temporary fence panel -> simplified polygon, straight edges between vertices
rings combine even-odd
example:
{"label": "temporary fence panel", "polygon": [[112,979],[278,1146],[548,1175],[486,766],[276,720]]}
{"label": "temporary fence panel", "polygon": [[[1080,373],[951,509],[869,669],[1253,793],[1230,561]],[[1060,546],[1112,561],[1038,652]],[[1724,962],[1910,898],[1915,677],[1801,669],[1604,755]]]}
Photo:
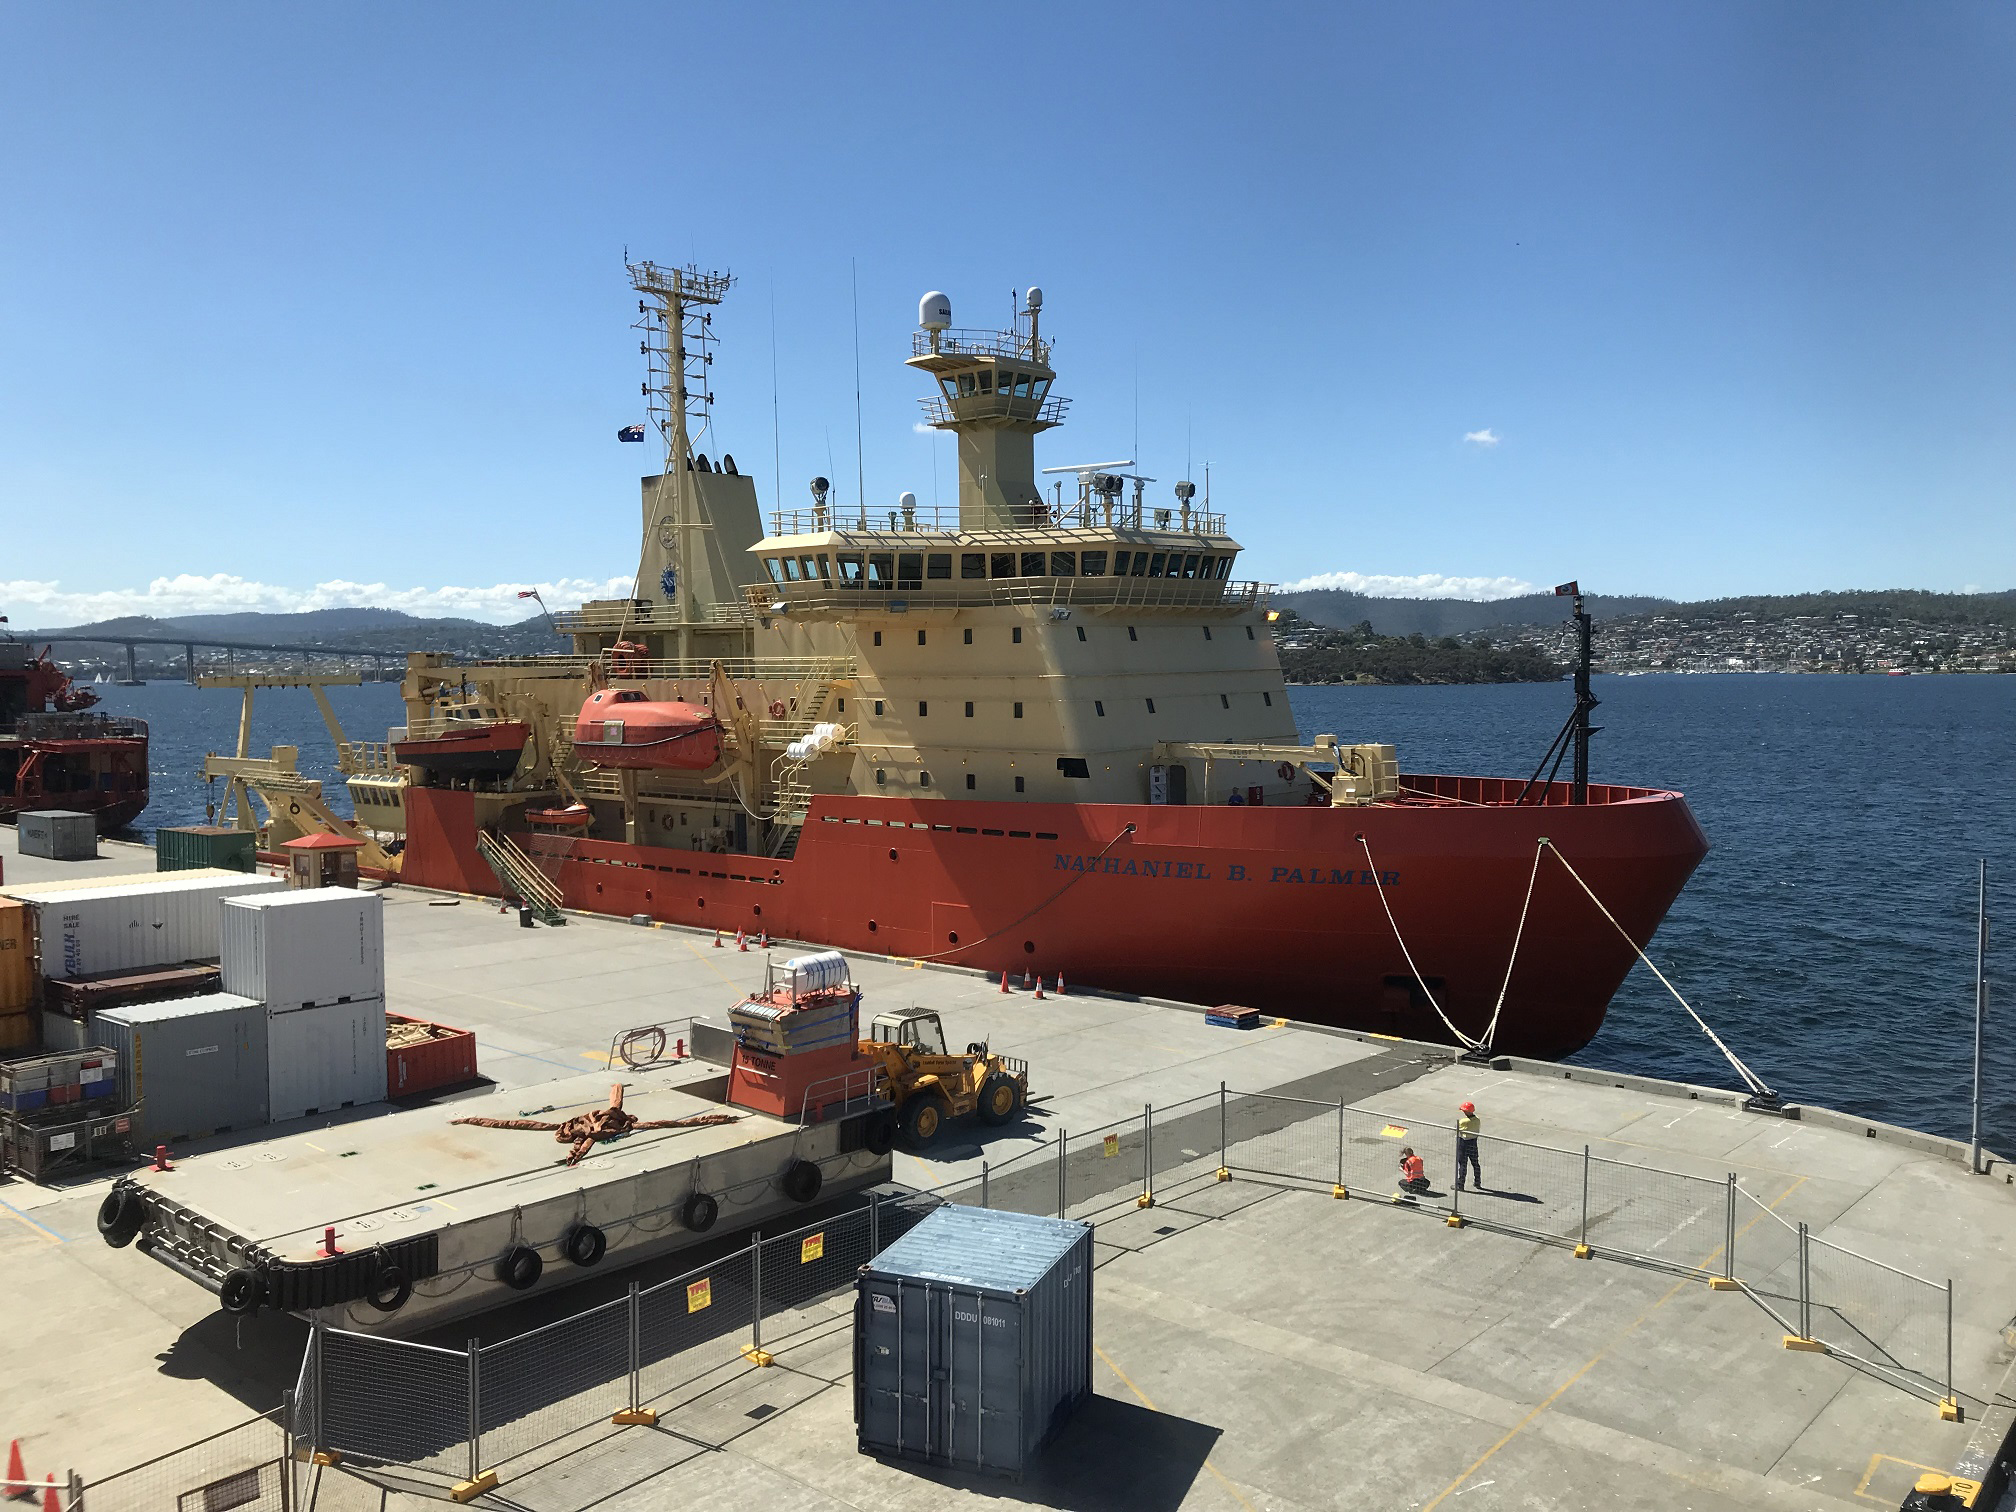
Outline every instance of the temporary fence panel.
{"label": "temporary fence panel", "polygon": [[[772,1350],[811,1327],[832,1322],[849,1312],[854,1275],[878,1253],[867,1210],[861,1208],[785,1234],[762,1238],[753,1277],[758,1289],[761,1347]],[[836,1297],[846,1305],[832,1305]]]}
{"label": "temporary fence panel", "polygon": [[1191,1182],[1211,1176],[1220,1167],[1219,1141],[1221,1098],[1216,1092],[1152,1108],[1149,1128],[1147,1169],[1151,1193],[1158,1199],[1178,1194]]}
{"label": "temporary fence panel", "polygon": [[[87,1482],[79,1505],[95,1512],[273,1512],[292,1512],[297,1504],[292,1494],[295,1468],[282,1411],[275,1410],[123,1471]],[[65,1508],[74,1504],[59,1493]]]}
{"label": "temporary fence panel", "polygon": [[753,1340],[754,1308],[752,1251],[744,1249],[710,1264],[639,1292],[638,1339],[638,1401],[647,1403],[739,1358],[741,1346]]}
{"label": "temporary fence panel", "polygon": [[319,1330],[320,1372],[315,1447],[371,1461],[404,1464],[460,1479],[468,1473],[474,1419],[471,1409],[472,1362],[465,1352],[325,1328]]}
{"label": "temporary fence panel", "polygon": [[1330,1184],[1338,1183],[1340,1137],[1345,1111],[1339,1104],[1261,1093],[1224,1093],[1222,1100],[1221,1160],[1232,1171]]}
{"label": "temporary fence panel", "polygon": [[1808,1234],[1806,1247],[1805,1284],[1807,1334],[1840,1354],[1850,1356],[1904,1388],[1931,1397],[1951,1395],[1950,1283],[1934,1283]]}
{"label": "temporary fence panel", "polygon": [[1721,1270],[1741,1282],[1746,1292],[1776,1318],[1787,1333],[1803,1334],[1803,1326],[1799,1316],[1801,1277],[1800,1230],[1736,1181],[1729,1182],[1729,1189],[1733,1194],[1733,1216],[1728,1225],[1728,1249]]}
{"label": "temporary fence panel", "polygon": [[985,1205],[996,1210],[1046,1216],[1058,1215],[1058,1174],[1063,1145],[1052,1138],[1007,1160],[987,1166]]}
{"label": "temporary fence panel", "polygon": [[1147,1131],[1143,1117],[1137,1116],[1081,1133],[1071,1132],[1064,1151],[1064,1211],[1060,1216],[1082,1219],[1113,1215],[1134,1204],[1146,1188]]}
{"label": "temporary fence panel", "polygon": [[1598,1157],[1589,1157],[1586,1242],[1594,1248],[1614,1255],[1630,1256],[1692,1274],[1722,1274],[1731,1194],[1729,1184]]}
{"label": "temporary fence panel", "polygon": [[476,1395],[481,1436],[477,1463],[489,1470],[622,1410],[630,1404],[631,1302],[625,1297],[477,1350]]}

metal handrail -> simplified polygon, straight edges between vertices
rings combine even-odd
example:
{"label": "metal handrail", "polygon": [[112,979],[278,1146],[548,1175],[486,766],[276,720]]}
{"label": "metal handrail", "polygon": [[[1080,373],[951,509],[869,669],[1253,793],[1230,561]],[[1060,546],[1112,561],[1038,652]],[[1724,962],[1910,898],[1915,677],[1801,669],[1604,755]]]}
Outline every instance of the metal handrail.
{"label": "metal handrail", "polygon": [[956,402],[947,400],[943,395],[920,397],[918,401],[930,426],[948,428],[968,420],[1006,417],[1044,426],[1062,425],[1072,400],[1052,393],[1039,401],[1032,396],[996,394],[962,395]]}
{"label": "metal handrail", "polygon": [[913,356],[949,355],[954,356],[991,356],[1027,361],[1047,367],[1051,343],[1025,335],[1020,331],[1007,331],[970,328],[948,328],[935,333],[923,330],[913,332]]}
{"label": "metal handrail", "polygon": [[913,589],[849,587],[828,583],[769,584],[744,590],[754,608],[771,613],[840,608],[867,611],[981,607],[1022,604],[1041,606],[1125,607],[1243,611],[1263,604],[1274,590],[1274,584],[1234,581],[1102,577],[1098,578],[1007,578],[982,580],[932,581],[930,586]]}
{"label": "metal handrail", "polygon": [[[1095,497],[1090,503],[1076,499],[1023,507],[1029,517],[1008,528],[964,528],[960,505],[920,505],[895,510],[834,504],[770,511],[771,537],[835,534],[850,538],[861,535],[898,544],[908,537],[929,536],[980,546],[1012,546],[1031,549],[1085,544],[1079,537],[1093,533],[1098,544],[1124,548],[1136,542],[1133,536],[1114,537],[1114,532],[1144,532],[1214,543],[1226,538],[1226,516],[1224,512],[1144,504],[1138,511],[1131,500],[1114,502],[1109,513],[1104,501]],[[1158,541],[1140,541],[1152,549]]]}

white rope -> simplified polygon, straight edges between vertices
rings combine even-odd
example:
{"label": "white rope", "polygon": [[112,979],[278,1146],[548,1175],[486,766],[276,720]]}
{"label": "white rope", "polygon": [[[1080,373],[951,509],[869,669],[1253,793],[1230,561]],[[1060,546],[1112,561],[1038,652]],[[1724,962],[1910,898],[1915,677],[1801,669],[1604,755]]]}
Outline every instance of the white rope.
{"label": "white rope", "polygon": [[1547,847],[1547,841],[1543,836],[1537,845],[1527,888],[1504,979],[1490,1020],[1484,1032],[1483,1043],[1487,1047],[1493,1042],[1520,947],[1534,892],[1542,853]]}
{"label": "white rope", "polygon": [[1458,1029],[1441,1007],[1415,963],[1384,892],[1378,869],[1365,836],[1361,833],[1357,837],[1366,854],[1376,890],[1412,976],[1449,1032],[1465,1047],[1473,1051],[1481,1050],[1487,1041],[1473,1039]]}
{"label": "white rope", "polygon": [[1667,990],[1749,1086],[1753,1094],[1766,1097],[1775,1097],[1776,1093],[1738,1058],[1693,1008],[1611,913],[1559,849],[1543,838],[1540,846],[1553,851],[1590,899],[1632,947],[1638,958]]}

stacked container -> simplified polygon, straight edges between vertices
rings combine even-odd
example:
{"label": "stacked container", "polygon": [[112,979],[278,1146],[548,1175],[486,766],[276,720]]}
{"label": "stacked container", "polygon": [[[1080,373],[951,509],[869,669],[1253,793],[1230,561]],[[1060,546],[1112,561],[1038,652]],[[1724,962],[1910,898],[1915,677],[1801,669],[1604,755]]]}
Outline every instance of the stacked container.
{"label": "stacked container", "polygon": [[254,1000],[228,994],[216,995],[108,1009],[96,1017],[96,1032],[117,1055],[120,1091],[128,1102],[137,1105],[131,1114],[136,1142],[144,1145],[261,1126],[268,1121],[266,1017],[263,1007]]}
{"label": "stacked container", "polygon": [[861,1452],[1018,1478],[1091,1393],[1093,1246],[1090,1225],[985,1208],[944,1205],[861,1269],[856,1284],[854,1382],[858,1445]]}
{"label": "stacked container", "polygon": [[236,896],[285,892],[284,879],[207,871],[148,875],[87,886],[57,884],[8,888],[7,893],[35,910],[41,976],[67,978],[216,957],[219,953],[220,900]]}
{"label": "stacked container", "polygon": [[97,855],[97,829],[95,817],[89,814],[58,810],[20,812],[17,819],[18,845],[21,854],[62,861],[95,859]]}
{"label": "stacked container", "polygon": [[120,1090],[118,1055],[101,1047],[81,1051],[34,1057],[0,1064],[0,1113],[15,1114],[33,1113],[46,1108],[88,1102],[117,1095]]}
{"label": "stacked container", "polygon": [[17,1049],[34,1041],[37,976],[33,963],[34,953],[33,915],[26,904],[0,896],[0,1052]]}
{"label": "stacked container", "polygon": [[226,991],[263,1003],[266,1019],[267,1079],[271,1118],[277,1121],[385,1099],[387,1058],[383,954],[383,903],[379,895],[342,888],[279,891],[228,900],[222,908],[221,945],[222,982]]}

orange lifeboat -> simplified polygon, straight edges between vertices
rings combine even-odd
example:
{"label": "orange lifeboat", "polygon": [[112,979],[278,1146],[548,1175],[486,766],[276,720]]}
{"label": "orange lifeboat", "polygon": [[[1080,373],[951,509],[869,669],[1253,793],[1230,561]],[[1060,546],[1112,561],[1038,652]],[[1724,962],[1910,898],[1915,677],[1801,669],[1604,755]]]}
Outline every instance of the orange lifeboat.
{"label": "orange lifeboat", "polygon": [[572,739],[580,759],[605,768],[705,770],[720,760],[722,728],[710,709],[678,701],[651,701],[638,690],[604,689],[593,693],[580,708]]}

